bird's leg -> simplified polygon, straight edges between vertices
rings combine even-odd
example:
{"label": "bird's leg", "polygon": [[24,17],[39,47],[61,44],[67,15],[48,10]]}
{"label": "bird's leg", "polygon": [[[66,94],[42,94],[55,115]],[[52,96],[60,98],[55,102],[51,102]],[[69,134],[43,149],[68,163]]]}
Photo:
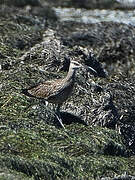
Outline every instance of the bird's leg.
{"label": "bird's leg", "polygon": [[65,129],[64,124],[63,126],[62,120],[60,116],[60,108],[61,104],[58,104],[57,108],[56,109],[56,113],[55,113],[58,120],[62,127]]}
{"label": "bird's leg", "polygon": [[[53,113],[56,117],[62,127],[65,129],[65,128],[60,117],[60,108],[61,104],[58,104],[58,105],[55,112]],[[47,110],[51,112],[52,114],[52,111],[46,106]],[[41,101],[45,106],[46,104],[46,102],[45,101]]]}

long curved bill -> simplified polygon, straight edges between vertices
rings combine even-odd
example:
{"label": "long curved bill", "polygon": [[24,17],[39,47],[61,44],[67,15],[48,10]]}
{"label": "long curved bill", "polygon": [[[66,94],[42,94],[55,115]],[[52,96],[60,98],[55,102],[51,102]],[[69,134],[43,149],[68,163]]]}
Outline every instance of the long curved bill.
{"label": "long curved bill", "polygon": [[84,68],[88,70],[92,73],[96,75],[97,75],[97,71],[91,67],[90,67],[86,65],[84,65]]}

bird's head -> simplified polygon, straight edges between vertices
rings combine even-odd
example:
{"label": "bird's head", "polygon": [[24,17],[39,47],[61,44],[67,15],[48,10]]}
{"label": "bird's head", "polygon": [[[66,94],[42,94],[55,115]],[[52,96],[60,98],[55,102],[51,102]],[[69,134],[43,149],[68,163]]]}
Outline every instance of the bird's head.
{"label": "bird's head", "polygon": [[93,68],[86,65],[82,65],[76,61],[73,61],[73,59],[70,63],[70,69],[76,70],[80,68],[84,68],[93,73],[93,74],[97,74],[97,73]]}
{"label": "bird's head", "polygon": [[73,61],[73,59],[70,63],[70,68],[76,70],[82,67],[82,65],[76,61]]}

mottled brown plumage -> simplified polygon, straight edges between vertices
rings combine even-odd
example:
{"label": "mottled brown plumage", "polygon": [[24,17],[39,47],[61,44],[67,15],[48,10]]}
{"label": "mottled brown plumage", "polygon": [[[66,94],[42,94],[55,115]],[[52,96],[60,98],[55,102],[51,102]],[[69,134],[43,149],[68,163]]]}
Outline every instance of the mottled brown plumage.
{"label": "mottled brown plumage", "polygon": [[68,73],[66,77],[61,79],[56,79],[51,81],[47,81],[34,87],[28,89],[24,89],[23,92],[26,95],[38,98],[40,98],[44,99],[49,102],[55,104],[61,104],[66,101],[69,96],[70,96],[74,85],[75,75],[76,70],[82,66],[77,62],[73,61],[71,61]]}
{"label": "mottled brown plumage", "polygon": [[[83,66],[79,64],[79,63],[75,61],[71,61],[70,64],[68,73],[66,77],[62,79],[58,79],[50,81],[47,81],[41,84],[31,88],[27,89],[23,89],[22,93],[23,92],[26,95],[33,97],[44,99],[50,103],[57,104],[58,106],[57,111],[59,111],[60,106],[66,101],[71,94],[72,92],[75,80],[75,76],[76,70]],[[92,71],[96,72],[95,70],[89,67]],[[65,127],[64,126],[60,120],[59,121],[63,127]]]}
{"label": "mottled brown plumage", "polygon": [[28,90],[28,93],[32,95],[33,97],[42,98],[46,100],[51,103],[56,104],[62,104],[70,95],[71,94],[74,83],[73,79],[69,80],[66,80],[66,78],[62,79],[58,79],[51,81],[46,81],[46,82],[35,87]]}

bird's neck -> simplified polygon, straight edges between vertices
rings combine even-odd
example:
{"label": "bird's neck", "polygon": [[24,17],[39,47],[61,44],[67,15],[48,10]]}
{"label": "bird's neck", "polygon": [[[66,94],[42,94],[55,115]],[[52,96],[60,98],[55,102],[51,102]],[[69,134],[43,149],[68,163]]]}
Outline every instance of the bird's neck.
{"label": "bird's neck", "polygon": [[75,76],[76,70],[72,69],[69,68],[68,75],[67,73],[66,79],[67,81],[74,80]]}

